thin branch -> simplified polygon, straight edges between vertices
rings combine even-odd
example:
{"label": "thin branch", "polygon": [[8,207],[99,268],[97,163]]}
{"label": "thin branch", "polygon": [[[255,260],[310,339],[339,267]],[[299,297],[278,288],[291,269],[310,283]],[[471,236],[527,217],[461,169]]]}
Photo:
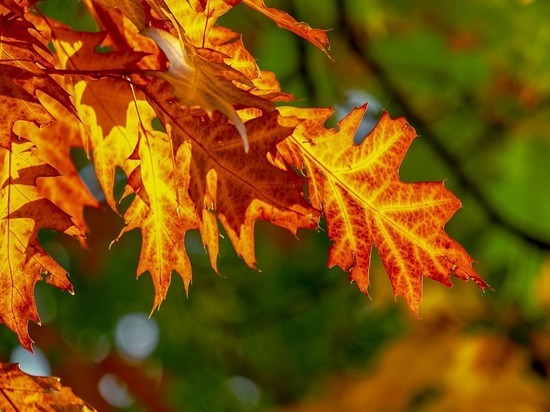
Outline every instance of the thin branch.
{"label": "thin branch", "polygon": [[386,70],[374,57],[367,46],[363,46],[368,42],[360,42],[353,28],[353,24],[348,18],[345,4],[345,0],[338,0],[337,4],[339,23],[343,34],[347,39],[352,52],[362,59],[374,74],[383,88],[391,93],[394,98],[394,104],[414,127],[421,131],[422,135],[444,162],[448,165],[462,187],[470,193],[474,199],[485,211],[490,220],[510,233],[543,250],[550,250],[550,241],[528,232],[503,216],[499,210],[485,193],[468,174],[457,157],[440,141],[424,119],[416,113],[406,97],[394,83]]}

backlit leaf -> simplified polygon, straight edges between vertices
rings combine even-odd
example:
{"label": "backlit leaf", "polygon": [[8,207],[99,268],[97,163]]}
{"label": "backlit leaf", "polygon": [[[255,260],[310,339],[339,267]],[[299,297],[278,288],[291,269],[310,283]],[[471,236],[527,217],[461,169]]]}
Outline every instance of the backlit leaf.
{"label": "backlit leaf", "polygon": [[292,114],[304,120],[292,135],[279,146],[287,161],[306,171],[309,183],[309,197],[314,206],[323,210],[326,217],[328,234],[333,243],[329,255],[328,267],[337,265],[350,273],[350,279],[356,283],[362,292],[367,293],[372,245],[377,248],[392,283],[395,295],[402,295],[411,309],[417,313],[422,297],[423,275],[451,287],[450,275],[466,280],[472,279],[482,288],[488,287],[471,267],[472,259],[462,247],[445,233],[443,227],[460,206],[460,201],[439,183],[406,183],[401,181],[398,174],[399,167],[416,134],[413,128],[402,118],[392,120],[386,112],[373,130],[358,147],[352,141],[367,106],[353,111],[339,123],[338,130],[325,129],[323,125],[332,112],[327,110],[281,108],[282,114]]}
{"label": "backlit leaf", "polygon": [[53,412],[92,412],[96,410],[75,395],[69,387],[62,386],[58,378],[30,376],[21,371],[17,364],[10,364],[4,363],[0,365],[0,410],[4,412],[34,411]]}
{"label": "backlit leaf", "polygon": [[[133,172],[139,173],[138,184],[133,189],[137,194],[124,216],[127,223],[120,235],[138,227],[142,234],[141,254],[137,271],[138,276],[147,271],[151,274],[155,290],[153,309],[159,306],[166,295],[173,271],[177,271],[183,280],[186,291],[191,281],[191,266],[183,244],[185,231],[199,227],[193,204],[187,193],[189,182],[189,170],[190,152],[186,144],[179,148],[178,166],[185,181],[178,181],[180,187],[176,187],[176,183],[172,145],[166,133],[145,131],[140,135],[139,148],[140,167]],[[144,118],[146,122],[151,120]],[[130,181],[134,180],[130,175]]]}
{"label": "backlit leaf", "polygon": [[256,219],[266,220],[288,229],[295,234],[299,227],[315,227],[318,212],[308,206],[302,196],[303,180],[290,170],[282,171],[268,162],[268,153],[274,150],[275,145],[290,134],[297,122],[290,119],[291,127],[286,126],[276,111],[245,122],[250,138],[250,153],[244,153],[237,131],[219,114],[214,113],[212,118],[185,115],[185,111],[167,103],[166,99],[160,99],[153,106],[174,142],[176,148],[187,142],[191,143],[191,160],[190,173],[193,178],[190,184],[190,193],[201,221],[201,233],[213,260],[217,256],[218,230],[213,230],[215,219],[213,210],[227,232],[237,252],[251,268],[255,265],[253,228]]}
{"label": "backlit leaf", "polygon": [[18,121],[15,125],[13,130],[16,135],[31,141],[35,144],[38,157],[55,168],[61,175],[37,181],[37,186],[41,194],[50,200],[71,216],[76,224],[81,230],[86,231],[86,225],[84,221],[84,210],[85,206],[94,207],[98,206],[97,200],[93,197],[79,175],[70,156],[71,148],[82,148],[83,145],[80,132],[81,124],[78,119],[64,108],[54,99],[46,95],[40,95],[40,101],[56,121],[38,128],[34,123]]}
{"label": "backlit leaf", "polygon": [[32,341],[28,334],[28,321],[40,322],[34,298],[34,285],[45,275],[46,282],[64,290],[72,292],[72,287],[67,278],[65,270],[61,267],[43,250],[38,241],[38,231],[43,228],[50,228],[77,237],[80,233],[74,225],[69,216],[40,194],[36,186],[36,179],[56,175],[56,171],[50,166],[41,161],[33,152],[33,144],[29,142],[14,142],[11,150],[0,149],[0,225],[3,235],[0,239],[0,306],[0,320],[18,335],[21,345],[30,351]]}
{"label": "backlit leaf", "polygon": [[9,148],[12,135],[12,126],[18,120],[25,120],[40,124],[46,124],[54,120],[42,105],[36,95],[36,91],[39,90],[55,98],[70,111],[74,113],[74,109],[66,91],[48,74],[46,70],[53,67],[53,59],[45,44],[46,40],[42,38],[31,23],[24,18],[22,10],[18,9],[18,15],[6,13],[0,9],[0,51],[0,106],[4,110],[0,122],[0,147]]}

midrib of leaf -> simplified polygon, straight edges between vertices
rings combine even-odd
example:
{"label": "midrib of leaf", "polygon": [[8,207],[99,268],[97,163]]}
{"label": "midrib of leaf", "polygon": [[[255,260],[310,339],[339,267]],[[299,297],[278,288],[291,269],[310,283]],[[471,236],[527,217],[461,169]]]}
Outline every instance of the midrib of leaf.
{"label": "midrib of leaf", "polygon": [[[345,208],[341,198],[337,195],[336,198],[341,210],[344,215],[345,224],[346,224],[347,231],[351,235],[349,236],[348,237],[350,240],[351,245],[355,251],[357,247],[355,241],[355,236],[351,236],[353,232],[351,223],[349,220],[349,215],[347,209],[348,208]],[[333,188],[333,191],[336,192],[336,189],[335,184],[331,179],[330,183]]]}
{"label": "midrib of leaf", "polygon": [[[148,160],[150,168],[150,172],[153,176],[153,182],[154,200],[151,201],[154,202],[153,213],[155,217],[155,234],[156,242],[157,256],[161,257],[161,234],[159,230],[161,226],[160,221],[160,208],[158,205],[158,189],[156,169],[153,163],[151,146],[149,142],[149,137],[141,121],[141,117],[139,116],[139,112],[137,102],[134,101],[138,113],[138,117],[147,146]],[[163,267],[163,259],[158,259],[160,262],[160,273],[162,273]]]}
{"label": "midrib of leaf", "polygon": [[[14,291],[16,291],[19,296],[23,298],[15,283],[14,278],[14,274],[12,269],[11,254],[11,243],[9,234],[12,233],[11,228],[11,220],[10,216],[11,206],[11,191],[12,183],[11,185],[12,175],[12,158],[13,154],[12,150],[9,150],[8,161],[8,175],[9,183],[7,186],[8,195],[7,193],[7,214],[5,218],[7,222],[8,229],[7,244],[7,258],[9,269],[10,277],[10,281],[12,286],[11,290],[10,303],[11,308],[15,307],[14,300]],[[17,336],[24,336],[19,326],[19,322],[14,321],[17,331]],[[15,316],[12,312],[12,315],[15,320]]]}
{"label": "midrib of leaf", "polygon": [[13,407],[14,411],[19,412],[19,409],[16,404],[13,403],[9,395],[6,393],[5,388],[0,387],[0,391],[5,399],[9,402],[9,404]]}

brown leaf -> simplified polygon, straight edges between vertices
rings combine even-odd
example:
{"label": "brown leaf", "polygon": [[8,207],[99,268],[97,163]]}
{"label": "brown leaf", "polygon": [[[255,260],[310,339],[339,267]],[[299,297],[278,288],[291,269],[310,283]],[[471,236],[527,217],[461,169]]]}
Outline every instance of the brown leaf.
{"label": "brown leaf", "polygon": [[36,91],[39,90],[53,97],[70,111],[75,114],[74,109],[67,93],[51,76],[47,74],[47,69],[53,69],[53,60],[46,46],[47,40],[43,38],[35,31],[34,26],[21,15],[21,9],[19,15],[7,14],[0,14],[0,106],[3,110],[3,115],[0,121],[0,147],[9,148],[12,136],[12,126],[18,120],[26,120],[39,124],[47,124],[53,120],[49,113],[42,105],[36,95]]}
{"label": "brown leaf", "polygon": [[[251,268],[255,266],[254,247],[254,222],[260,219],[270,221],[295,233],[299,227],[315,228],[318,212],[310,207],[302,196],[303,180],[291,170],[281,170],[272,165],[268,159],[269,152],[274,150],[275,145],[291,133],[297,121],[291,119],[281,119],[277,112],[268,113],[248,121],[246,125],[250,138],[250,153],[243,152],[237,130],[218,113],[214,113],[211,120],[204,116],[188,116],[183,110],[161,98],[156,101],[147,93],[148,97],[172,139],[176,148],[185,142],[190,142],[192,155],[190,170],[191,177],[190,193],[201,222],[201,233],[209,251],[214,268],[217,254],[218,235],[213,210],[223,225],[237,252]],[[157,88],[153,88],[154,93],[162,94]]]}

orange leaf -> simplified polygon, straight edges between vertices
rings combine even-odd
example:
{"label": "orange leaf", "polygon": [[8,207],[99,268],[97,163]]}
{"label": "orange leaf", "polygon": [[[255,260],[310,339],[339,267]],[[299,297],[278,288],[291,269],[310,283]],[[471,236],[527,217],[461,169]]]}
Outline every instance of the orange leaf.
{"label": "orange leaf", "polygon": [[29,142],[21,143],[13,140],[10,151],[0,148],[0,169],[2,174],[0,178],[0,225],[3,235],[0,239],[0,320],[17,334],[22,346],[31,351],[32,341],[28,335],[28,320],[39,322],[33,291],[35,283],[41,279],[43,274],[48,272],[44,280],[57,287],[72,292],[72,287],[67,279],[65,270],[44,252],[38,241],[38,231],[42,228],[50,228],[74,236],[80,235],[69,216],[40,194],[36,186],[37,178],[57,175],[55,170],[40,160],[33,152],[33,144]]}
{"label": "orange leaf", "polygon": [[488,286],[471,267],[472,259],[460,245],[446,234],[443,228],[445,224],[460,206],[460,201],[439,183],[406,183],[399,180],[398,169],[410,145],[416,136],[414,129],[402,118],[392,120],[386,112],[371,134],[357,147],[353,142],[354,134],[366,110],[365,106],[351,112],[339,125],[338,130],[325,129],[323,124],[333,111],[329,110],[281,108],[283,115],[294,115],[305,120],[279,148],[283,156],[288,162],[306,170],[309,182],[310,200],[314,206],[323,209],[326,217],[328,234],[332,241],[328,263],[329,267],[337,265],[350,272],[350,279],[356,282],[361,291],[367,294],[371,249],[373,245],[377,248],[392,283],[395,295],[402,295],[416,314],[422,298],[422,275],[427,276],[450,287],[450,275],[466,280],[473,279],[482,289]]}
{"label": "orange leaf", "polygon": [[52,31],[51,36],[57,51],[56,56],[59,58],[62,69],[66,69],[74,71],[80,74],[88,74],[93,77],[100,77],[106,74],[118,74],[122,75],[129,74],[139,70],[141,62],[147,58],[145,52],[141,51],[136,51],[129,48],[102,53],[97,52],[97,47],[103,45],[108,34],[107,32],[90,33],[88,32],[78,32],[68,29],[57,24],[52,24],[50,27]]}
{"label": "orange leaf", "polygon": [[58,378],[50,377],[41,377],[31,376],[26,374],[20,370],[17,364],[0,363],[0,410],[4,412],[31,411],[55,412],[64,411],[92,412],[96,410],[74,395],[71,389],[61,385]]}
{"label": "orange leaf", "polygon": [[[74,114],[74,109],[66,91],[56,83],[54,79],[46,73],[46,69],[53,68],[52,57],[45,44],[46,40],[36,32],[33,25],[22,17],[9,14],[0,14],[0,106],[3,110],[2,120],[0,122],[0,147],[9,148],[12,135],[12,125],[18,120],[26,120],[39,124],[47,124],[53,120],[49,113],[42,105],[36,96],[36,91],[39,90],[53,97]],[[23,10],[19,10],[20,15]]]}
{"label": "orange leaf", "polygon": [[14,126],[13,130],[16,135],[31,141],[36,145],[36,153],[38,157],[55,168],[61,175],[37,181],[37,186],[41,194],[47,198],[71,216],[76,224],[84,233],[87,229],[84,220],[84,206],[97,207],[98,203],[80,177],[70,157],[71,147],[82,147],[82,143],[80,131],[81,123],[55,100],[47,95],[41,94],[40,101],[56,121],[40,128],[31,122],[18,121]]}
{"label": "orange leaf", "polygon": [[148,108],[147,103],[139,99],[135,102],[130,86],[126,82],[109,79],[93,81],[79,81],[75,86],[76,106],[83,124],[82,132],[85,148],[93,152],[93,159],[96,175],[105,195],[106,201],[113,210],[117,210],[113,192],[116,168],[120,167],[128,176],[138,164],[130,158],[138,143],[139,127],[139,116],[137,107],[144,111]]}
{"label": "orange leaf", "polygon": [[[141,7],[140,0],[125,0],[120,2],[112,0],[99,0],[100,4],[96,4],[91,0],[85,0],[84,2],[90,10],[92,14],[108,35],[104,42],[109,47],[115,46],[116,50],[124,51],[131,56],[141,56],[141,58],[135,65],[135,67],[127,66],[127,72],[130,73],[136,68],[143,70],[164,70],[167,66],[166,60],[162,53],[154,41],[139,33],[145,28],[137,26],[138,22],[134,21],[136,16],[131,21],[127,14],[133,13],[129,9]],[[87,53],[82,55],[83,58],[81,62],[72,62],[80,66],[86,66],[87,62],[94,59],[101,61],[104,57],[105,53],[99,53],[89,48]],[[80,33],[74,33],[75,41],[70,41],[70,39],[64,36],[63,39],[72,43],[78,40]],[[104,7],[101,5],[109,5],[110,3],[111,7]],[[123,14],[118,8],[125,12]],[[134,11],[139,14],[139,11]]]}
{"label": "orange leaf", "polygon": [[[198,222],[192,201],[187,193],[189,182],[189,168],[190,152],[186,144],[180,147],[178,158],[178,167],[185,181],[178,181],[179,188],[176,184],[172,145],[165,133],[144,131],[140,138],[139,149],[140,167],[135,170],[133,174],[139,173],[138,184],[134,189],[136,196],[124,216],[127,223],[119,236],[138,227],[142,233],[142,247],[137,271],[138,276],[149,270],[155,289],[154,310],[165,299],[173,270],[177,271],[183,280],[186,291],[191,281],[191,266],[183,244],[185,232],[198,227]],[[129,181],[135,181],[131,175]]]}
{"label": "orange leaf", "polygon": [[119,8],[130,21],[140,30],[145,28],[147,23],[143,7],[140,0],[94,0],[101,4],[108,7],[114,7]]}
{"label": "orange leaf", "polygon": [[201,0],[188,0],[184,1],[176,0],[148,0],[156,9],[165,14],[167,18],[175,21],[183,28],[186,36],[193,46],[200,48],[213,48],[212,46],[216,44],[224,43],[236,37],[235,33],[231,32],[229,29],[221,28],[222,31],[218,31],[219,28],[215,26],[217,19],[232,8],[222,0],[209,0],[205,7]]}
{"label": "orange leaf", "polygon": [[[316,29],[311,28],[307,23],[302,22],[298,22],[291,16],[285,12],[282,11],[275,8],[266,7],[263,0],[242,0],[243,3],[268,17],[280,27],[289,30],[312,43],[314,45],[325,52],[328,57],[328,50],[330,47],[328,39],[326,35],[326,30]],[[239,1],[231,0],[224,0],[226,3],[234,5]]]}

